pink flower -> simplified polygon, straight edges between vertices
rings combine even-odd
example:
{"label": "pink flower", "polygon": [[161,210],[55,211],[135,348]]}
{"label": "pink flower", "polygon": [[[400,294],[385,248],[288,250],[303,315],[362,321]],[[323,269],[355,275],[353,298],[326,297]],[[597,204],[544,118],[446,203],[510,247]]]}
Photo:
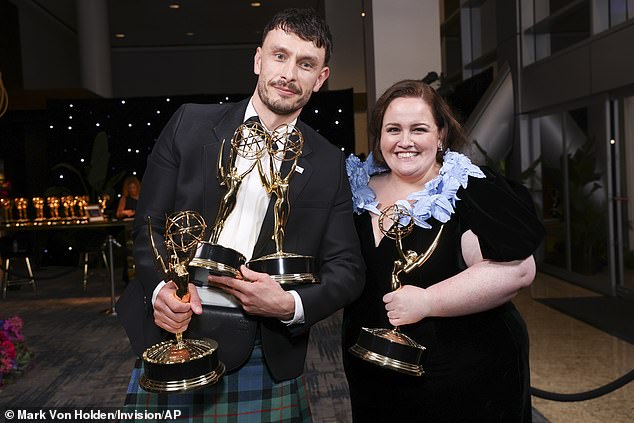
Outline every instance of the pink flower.
{"label": "pink flower", "polygon": [[2,351],[0,351],[0,375],[5,374],[7,374],[13,369],[12,360],[11,360],[5,356],[4,356]]}
{"label": "pink flower", "polygon": [[20,341],[24,341],[24,337],[21,332],[24,324],[22,319],[18,316],[14,316],[9,318],[4,321],[3,326],[4,330],[8,333],[9,337],[12,337]]}
{"label": "pink flower", "polygon": [[0,343],[0,350],[4,355],[10,359],[15,359],[16,355],[16,352],[14,344],[11,341],[7,340]]}
{"label": "pink flower", "polygon": [[24,342],[25,339],[22,333],[22,329],[24,324],[22,319],[18,316],[14,316],[5,320],[0,320],[0,386],[7,382],[13,380],[13,375],[22,370],[28,365],[32,355]]}

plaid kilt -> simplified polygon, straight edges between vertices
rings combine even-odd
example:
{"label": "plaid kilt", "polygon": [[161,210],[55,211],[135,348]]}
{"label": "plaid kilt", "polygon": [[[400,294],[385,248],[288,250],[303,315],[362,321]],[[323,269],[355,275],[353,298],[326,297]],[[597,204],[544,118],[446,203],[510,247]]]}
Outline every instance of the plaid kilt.
{"label": "plaid kilt", "polygon": [[123,411],[137,417],[124,421],[154,421],[152,416],[159,415],[152,413],[168,410],[182,410],[182,416],[162,421],[192,422],[258,423],[263,422],[298,423],[310,423],[312,420],[303,376],[279,383],[274,382],[264,362],[261,345],[256,345],[247,363],[238,370],[224,375],[221,381],[212,386],[186,393],[174,394],[158,394],[145,391],[139,386],[139,380],[142,374],[142,360],[137,360],[129,385]]}

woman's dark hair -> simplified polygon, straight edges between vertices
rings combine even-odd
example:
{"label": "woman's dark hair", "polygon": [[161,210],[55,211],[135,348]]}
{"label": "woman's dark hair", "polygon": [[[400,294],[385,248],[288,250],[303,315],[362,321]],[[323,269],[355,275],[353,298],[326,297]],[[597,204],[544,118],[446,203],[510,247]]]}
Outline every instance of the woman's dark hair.
{"label": "woman's dark hair", "polygon": [[325,64],[328,63],[332,53],[333,45],[331,34],[329,28],[323,19],[318,16],[315,10],[311,9],[307,9],[289,8],[277,13],[267,24],[263,31],[262,38],[262,44],[269,32],[275,29],[281,29],[286,32],[293,33],[303,40],[313,42],[317,48],[325,48]]}
{"label": "woman's dark hair", "polygon": [[437,92],[426,83],[416,80],[403,80],[394,84],[385,91],[377,101],[371,116],[369,129],[372,137],[371,148],[375,162],[380,165],[386,165],[384,158],[380,150],[381,129],[385,112],[392,101],[398,98],[419,98],[431,108],[432,114],[439,131],[443,151],[437,151],[436,160],[441,164],[445,149],[449,148],[453,151],[463,151],[467,145],[462,128],[448,104]]}

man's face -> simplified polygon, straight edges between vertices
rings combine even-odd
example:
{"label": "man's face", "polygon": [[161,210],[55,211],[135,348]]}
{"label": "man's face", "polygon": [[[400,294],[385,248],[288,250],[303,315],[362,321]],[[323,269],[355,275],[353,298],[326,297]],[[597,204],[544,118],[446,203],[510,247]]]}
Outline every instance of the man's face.
{"label": "man's face", "polygon": [[308,101],[312,93],[318,91],[329,75],[329,69],[325,64],[325,49],[316,47],[311,41],[306,41],[292,33],[288,33],[278,28],[269,32],[265,38],[262,46],[257,49],[254,60],[254,73],[259,75],[256,94],[264,105],[274,113],[278,115],[290,115],[301,110]]}

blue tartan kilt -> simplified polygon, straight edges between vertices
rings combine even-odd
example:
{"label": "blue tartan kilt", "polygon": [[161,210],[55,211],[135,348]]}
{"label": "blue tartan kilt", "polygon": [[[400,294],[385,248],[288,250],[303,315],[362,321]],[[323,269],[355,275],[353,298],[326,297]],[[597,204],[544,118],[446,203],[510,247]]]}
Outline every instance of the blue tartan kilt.
{"label": "blue tartan kilt", "polygon": [[133,370],[123,411],[137,417],[125,421],[154,421],[152,417],[159,412],[181,410],[182,414],[177,417],[176,413],[168,414],[168,419],[161,421],[196,422],[256,423],[264,422],[310,423],[312,420],[303,376],[279,383],[274,382],[264,362],[261,346],[256,345],[247,363],[238,370],[224,375],[221,381],[212,386],[187,393],[173,394],[158,394],[145,391],[138,385],[142,372],[142,360],[138,360]]}

